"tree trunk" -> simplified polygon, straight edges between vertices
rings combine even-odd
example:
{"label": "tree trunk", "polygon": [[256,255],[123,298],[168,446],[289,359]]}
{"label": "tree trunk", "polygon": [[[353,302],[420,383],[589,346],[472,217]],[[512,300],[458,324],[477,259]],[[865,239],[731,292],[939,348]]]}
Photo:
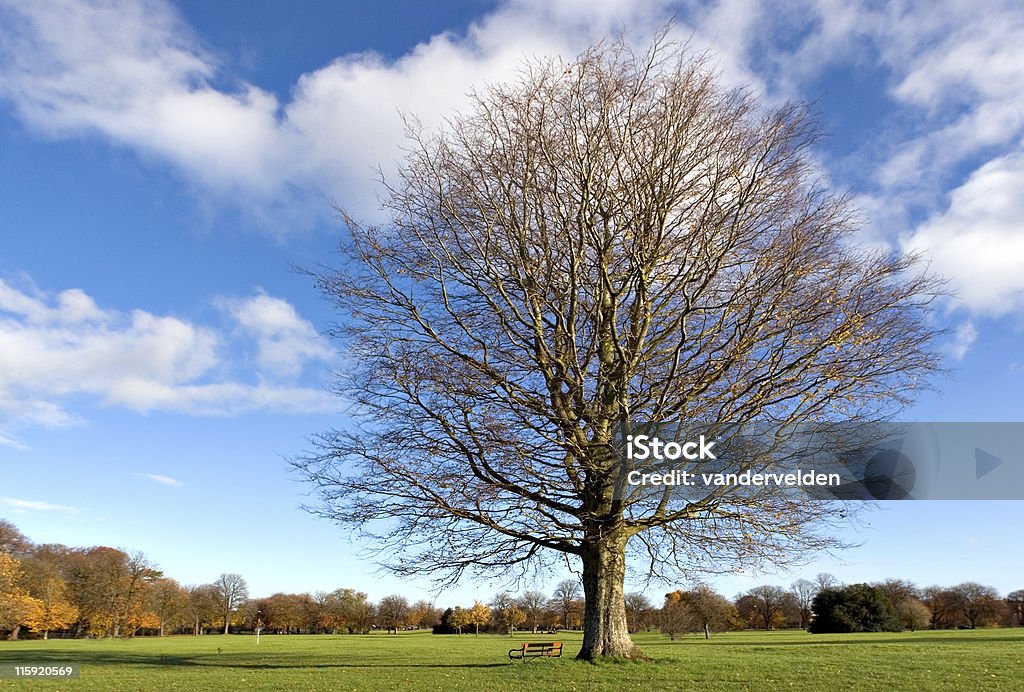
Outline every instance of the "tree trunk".
{"label": "tree trunk", "polygon": [[13,641],[17,640],[21,629],[21,624],[14,626],[9,635],[7,640]]}
{"label": "tree trunk", "polygon": [[709,629],[709,625],[705,621],[703,628],[706,640],[710,638]]}
{"label": "tree trunk", "polygon": [[584,543],[582,556],[585,603],[583,644],[577,659],[592,660],[602,657],[646,658],[629,637],[624,598],[625,558],[626,538],[606,535]]}

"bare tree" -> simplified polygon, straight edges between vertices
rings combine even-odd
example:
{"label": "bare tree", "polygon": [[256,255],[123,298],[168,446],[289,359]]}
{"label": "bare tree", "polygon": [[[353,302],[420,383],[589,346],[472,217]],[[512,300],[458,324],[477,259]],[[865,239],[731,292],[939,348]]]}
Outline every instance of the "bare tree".
{"label": "bare tree", "polygon": [[627,618],[627,623],[631,632],[637,632],[650,625],[650,618],[653,612],[653,606],[650,601],[644,594],[635,592],[625,594],[625,606]]}
{"label": "bare tree", "polygon": [[228,635],[232,616],[249,598],[247,583],[241,575],[234,573],[222,573],[213,584],[216,591],[220,614],[223,616],[224,626],[223,633]]}
{"label": "bare tree", "polygon": [[951,588],[955,605],[966,620],[968,626],[972,629],[993,619],[999,611],[1000,599],[998,593],[993,587],[973,582],[965,582]]}
{"label": "bare tree", "polygon": [[562,618],[562,625],[565,630],[569,628],[569,618],[577,601],[581,594],[581,588],[579,582],[570,578],[559,583],[554,590],[551,602],[554,609],[559,612]]}
{"label": "bare tree", "polygon": [[536,632],[544,614],[548,600],[544,593],[537,591],[527,591],[516,600],[519,607],[527,616],[527,621],[534,632]]}
{"label": "bare tree", "polygon": [[775,626],[776,620],[781,618],[787,594],[782,587],[770,585],[761,585],[748,591],[747,595],[754,599],[754,606],[765,630],[770,630]]}
{"label": "bare tree", "polygon": [[796,607],[799,613],[800,629],[806,629],[809,624],[812,611],[811,607],[814,597],[817,593],[818,589],[816,585],[808,580],[804,579],[798,579],[791,585],[790,590],[794,597]]}
{"label": "bare tree", "polygon": [[581,569],[586,604],[581,658],[641,656],[628,635],[624,602],[627,555],[635,555],[654,579],[763,561],[789,561],[835,544],[822,524],[839,515],[835,507],[765,492],[740,494],[712,487],[699,496],[627,486],[614,446],[618,431],[646,422],[777,420],[781,425],[894,411],[936,366],[925,312],[936,287],[930,279],[911,273],[915,259],[854,247],[855,215],[844,198],[830,194],[811,163],[816,130],[801,107],[763,108],[748,92],[723,90],[708,66],[661,36],[647,52],[633,52],[623,41],[599,44],[575,60],[529,63],[518,82],[492,86],[474,95],[472,109],[435,134],[411,126],[407,157],[384,202],[392,217],[383,227],[365,227],[341,211],[347,230],[340,268],[319,274],[318,283],[344,315],[331,333],[344,341],[352,361],[337,390],[356,404],[363,424],[320,434],[317,453],[293,462],[324,500],[314,511],[369,532],[394,571],[454,581],[467,570],[489,573],[541,567],[546,560],[568,560]]}

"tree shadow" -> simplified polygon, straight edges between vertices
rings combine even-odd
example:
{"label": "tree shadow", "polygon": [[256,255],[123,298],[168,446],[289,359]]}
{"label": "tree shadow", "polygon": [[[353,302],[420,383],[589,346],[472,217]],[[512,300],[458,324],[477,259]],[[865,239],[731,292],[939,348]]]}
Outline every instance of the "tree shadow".
{"label": "tree shadow", "polygon": [[509,662],[481,663],[407,663],[381,658],[368,658],[364,660],[338,661],[332,662],[298,660],[290,661],[256,661],[252,653],[221,653],[192,656],[161,654],[150,655],[115,652],[34,651],[30,653],[22,651],[0,651],[0,663],[11,662],[23,662],[30,657],[33,664],[49,665],[66,664],[106,666],[167,667],[218,668],[235,668],[249,670],[308,669],[365,669],[372,668],[445,669],[496,668],[509,666]]}

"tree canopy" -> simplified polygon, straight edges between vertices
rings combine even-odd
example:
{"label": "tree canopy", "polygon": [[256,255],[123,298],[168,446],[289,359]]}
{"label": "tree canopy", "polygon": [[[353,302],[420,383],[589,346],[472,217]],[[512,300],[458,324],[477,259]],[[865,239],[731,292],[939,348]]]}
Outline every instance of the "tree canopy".
{"label": "tree canopy", "polygon": [[766,560],[789,561],[834,543],[823,525],[836,516],[835,507],[771,493],[739,495],[718,487],[696,497],[625,490],[615,460],[616,431],[647,422],[771,420],[792,423],[890,411],[914,392],[936,365],[925,313],[936,284],[914,271],[914,258],[857,248],[855,215],[846,198],[830,192],[810,153],[818,133],[804,107],[767,108],[746,91],[721,87],[707,61],[660,37],[645,51],[634,51],[623,41],[599,44],[572,61],[546,60],[527,63],[516,80],[475,92],[471,109],[432,133],[412,125],[405,159],[384,200],[389,222],[369,227],[341,212],[347,230],[338,267],[317,274],[318,286],[335,301],[341,316],[331,333],[342,341],[350,362],[336,389],[355,404],[358,421],[317,436],[317,452],[293,462],[323,500],[313,511],[369,533],[394,571],[457,580],[465,571],[504,572],[567,557],[582,568],[585,606],[583,657],[640,655],[629,639],[623,602],[627,554],[643,561],[644,573],[657,578]]}

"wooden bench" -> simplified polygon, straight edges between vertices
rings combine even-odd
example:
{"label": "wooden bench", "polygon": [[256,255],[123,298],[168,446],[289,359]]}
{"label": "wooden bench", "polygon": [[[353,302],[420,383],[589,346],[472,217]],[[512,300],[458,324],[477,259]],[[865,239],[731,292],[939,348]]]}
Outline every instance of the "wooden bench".
{"label": "wooden bench", "polygon": [[509,650],[508,653],[510,660],[519,659],[524,660],[528,658],[551,657],[560,657],[562,652],[562,642],[524,642],[520,648]]}

